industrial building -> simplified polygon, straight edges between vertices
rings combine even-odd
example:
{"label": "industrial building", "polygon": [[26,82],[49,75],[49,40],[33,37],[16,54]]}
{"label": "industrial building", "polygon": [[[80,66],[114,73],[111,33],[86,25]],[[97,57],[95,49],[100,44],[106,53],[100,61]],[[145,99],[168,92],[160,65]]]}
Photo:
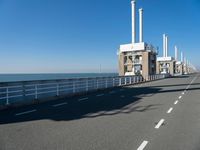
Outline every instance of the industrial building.
{"label": "industrial building", "polygon": [[174,58],[170,56],[168,56],[168,36],[164,34],[163,35],[163,57],[158,57],[157,60],[157,74],[170,74],[172,76],[175,74],[176,62]]}
{"label": "industrial building", "polygon": [[118,51],[119,63],[119,74],[120,76],[133,75],[141,75],[144,77],[148,77],[146,76],[156,74],[156,60],[157,50],[154,46],[143,41],[143,8],[139,9],[139,42],[136,42],[136,2],[137,1],[133,0],[131,1],[132,11],[132,42],[129,44],[120,45],[119,52]]}
{"label": "industrial building", "polygon": [[183,69],[183,54],[181,51],[181,61],[179,61],[178,54],[178,49],[176,45],[175,47],[175,62],[176,60],[175,69],[175,74],[178,75],[183,75],[184,74]]}

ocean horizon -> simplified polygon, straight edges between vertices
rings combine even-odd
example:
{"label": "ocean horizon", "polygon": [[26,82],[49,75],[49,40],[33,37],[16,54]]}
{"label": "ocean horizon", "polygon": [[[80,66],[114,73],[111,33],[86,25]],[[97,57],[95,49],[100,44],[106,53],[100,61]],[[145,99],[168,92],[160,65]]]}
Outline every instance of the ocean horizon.
{"label": "ocean horizon", "polygon": [[61,79],[78,78],[83,78],[100,77],[107,77],[118,76],[118,73],[15,73],[11,74],[12,73],[8,74],[0,74],[0,82],[8,82],[25,81],[43,80],[52,80]]}

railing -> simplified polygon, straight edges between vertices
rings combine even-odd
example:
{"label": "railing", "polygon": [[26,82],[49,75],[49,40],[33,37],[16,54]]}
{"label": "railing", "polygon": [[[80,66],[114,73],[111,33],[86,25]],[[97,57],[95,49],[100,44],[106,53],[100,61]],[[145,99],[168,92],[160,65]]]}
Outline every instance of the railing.
{"label": "railing", "polygon": [[115,87],[127,85],[129,85],[142,82],[155,80],[167,77],[166,75],[152,75],[144,78],[141,76],[126,76],[108,77],[86,78],[76,78],[72,79],[56,80],[32,81],[14,82],[0,83],[0,106],[8,106],[14,104],[19,104],[17,103],[23,104],[27,102],[32,102],[50,98],[62,96],[74,95],[80,93],[84,93],[92,91],[98,90]]}

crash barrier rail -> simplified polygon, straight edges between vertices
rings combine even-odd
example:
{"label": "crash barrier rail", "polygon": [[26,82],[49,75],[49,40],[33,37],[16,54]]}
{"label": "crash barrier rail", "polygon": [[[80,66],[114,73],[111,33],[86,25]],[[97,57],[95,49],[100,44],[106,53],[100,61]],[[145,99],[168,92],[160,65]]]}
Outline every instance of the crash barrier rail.
{"label": "crash barrier rail", "polygon": [[149,81],[156,80],[168,77],[169,76],[162,74],[164,75],[158,74],[160,75],[151,75],[144,78],[141,76],[126,76],[106,77],[84,78],[77,78],[58,80],[46,80],[32,81],[10,82],[0,83],[0,106],[10,106],[10,105],[19,103],[21,104],[29,102],[36,102],[40,100],[57,97],[64,96],[74,95],[87,92],[115,87],[130,85],[143,82]]}

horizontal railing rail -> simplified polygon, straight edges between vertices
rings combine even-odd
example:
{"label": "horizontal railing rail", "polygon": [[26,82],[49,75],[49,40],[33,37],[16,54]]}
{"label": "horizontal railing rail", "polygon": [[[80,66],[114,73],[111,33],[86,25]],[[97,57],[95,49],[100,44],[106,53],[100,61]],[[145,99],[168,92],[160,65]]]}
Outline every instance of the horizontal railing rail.
{"label": "horizontal railing rail", "polygon": [[168,77],[168,76],[163,74],[163,75],[159,74],[161,75],[151,75],[144,78],[141,76],[125,76],[107,77],[85,78],[64,79],[62,80],[52,80],[30,81],[14,82],[0,83],[0,106],[8,106],[17,103],[22,103],[33,101],[31,102],[36,101],[41,99],[50,98],[58,96],[66,96],[71,95],[88,92],[98,90],[109,88],[122,86],[134,84],[149,81],[160,79]]}

